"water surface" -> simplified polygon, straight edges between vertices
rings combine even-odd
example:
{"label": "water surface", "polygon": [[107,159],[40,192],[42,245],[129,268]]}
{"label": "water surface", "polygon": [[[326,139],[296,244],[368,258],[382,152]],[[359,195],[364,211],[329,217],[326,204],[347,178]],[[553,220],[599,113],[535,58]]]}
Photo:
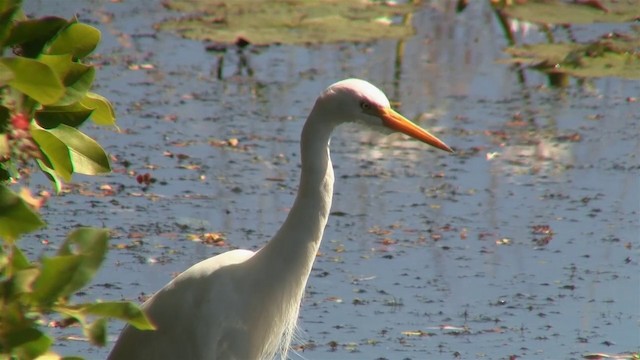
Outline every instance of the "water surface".
{"label": "water surface", "polygon": [[[94,283],[77,300],[138,300],[139,296],[152,294],[176,274],[203,259],[232,248],[259,249],[278,228],[294,198],[298,180],[298,135],[317,94],[330,83],[348,77],[362,77],[383,88],[402,113],[430,129],[458,152],[453,156],[397,135],[386,138],[360,128],[339,129],[331,144],[336,180],[333,212],[303,301],[300,323],[302,332],[294,345],[307,347],[291,359],[506,359],[513,355],[528,359],[580,359],[584,353],[638,351],[640,316],[639,239],[640,218],[640,127],[639,82],[612,79],[593,80],[564,89],[549,88],[544,76],[497,63],[506,42],[488,7],[479,1],[457,16],[448,1],[429,2],[413,19],[417,34],[401,43],[390,40],[361,44],[265,47],[245,51],[249,66],[244,66],[234,49],[220,55],[205,51],[205,44],[154,31],[153,24],[170,15],[159,2],[83,0],[79,2],[32,0],[25,4],[30,13],[70,16],[77,11],[80,19],[100,28],[104,36],[95,61],[100,64],[96,91],[116,103],[120,131],[86,128],[112,154],[114,173],[103,177],[76,177],[65,193],[52,199],[43,214],[50,227],[22,242],[32,256],[53,251],[70,228],[80,225],[111,228],[113,247]],[[78,334],[72,329],[58,332],[57,352],[102,359],[109,352],[66,337]],[[191,240],[202,233],[222,233],[226,239],[224,247]],[[158,181],[147,189],[135,181],[139,173],[149,173]],[[115,338],[122,324],[111,322],[110,337]],[[576,34],[590,36],[592,30],[577,30]],[[237,139],[237,146],[227,146],[229,139]],[[219,57],[224,57],[220,80]]]}

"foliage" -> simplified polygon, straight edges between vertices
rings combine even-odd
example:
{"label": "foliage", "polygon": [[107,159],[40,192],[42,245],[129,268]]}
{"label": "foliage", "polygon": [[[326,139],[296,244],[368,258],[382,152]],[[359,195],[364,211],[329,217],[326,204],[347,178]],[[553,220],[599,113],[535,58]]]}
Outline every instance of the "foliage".
{"label": "foliage", "polygon": [[[102,346],[106,343],[106,319],[111,318],[122,319],[141,329],[148,329],[152,328],[141,311],[134,304],[126,302],[103,302],[79,304],[73,304],[69,300],[73,294],[88,284],[100,266],[107,251],[108,231],[103,229],[79,228],[70,233],[55,256],[42,258],[39,264],[30,262],[21,250],[14,244],[6,243],[0,256],[0,352],[0,358],[11,356],[20,359],[31,359],[46,355],[57,358],[49,349],[54,340],[40,329],[52,312],[61,316],[61,320],[49,323],[58,326],[67,326],[78,323],[91,343]],[[18,204],[24,208],[29,209],[18,196],[1,186],[0,209]],[[32,212],[33,228],[43,224],[36,214]],[[1,235],[6,239],[10,237],[11,232],[2,231]]]}
{"label": "foliage", "polygon": [[508,16],[524,21],[535,23],[556,24],[560,25],[567,24],[617,23],[630,22],[637,20],[640,16],[640,9],[637,2],[633,1],[603,0],[593,1],[576,1],[572,2],[553,0],[551,1],[547,0],[541,1],[537,0],[533,0],[513,2],[510,6],[504,6],[509,2],[494,1],[494,5],[502,7]]}
{"label": "foliage", "polygon": [[[579,78],[610,77],[617,77],[629,79],[640,79],[640,29],[631,25],[640,18],[640,7],[636,1],[622,1],[608,0],[568,2],[557,0],[527,0],[515,2],[502,0],[492,0],[492,3],[512,45],[504,50],[513,57],[502,61],[519,64],[547,73],[557,85],[566,84],[568,75]],[[572,38],[572,26],[606,23],[628,23],[630,32],[607,32],[599,38],[584,42],[579,42]],[[512,31],[514,22],[534,24],[547,33],[548,43],[524,44],[516,44]],[[569,41],[558,41],[554,39],[552,27],[563,28],[569,35]]]}
{"label": "foliage", "polygon": [[83,62],[84,58],[94,50],[100,40],[100,32],[91,26],[80,23],[75,19],[70,20],[54,17],[47,17],[39,19],[28,19],[21,13],[19,0],[0,2],[0,28],[0,54],[4,55],[6,47],[13,49],[13,55],[0,57],[0,181],[19,178],[21,174],[18,170],[20,164],[33,158],[41,169],[54,183],[59,191],[62,180],[69,181],[73,173],[87,174],[91,175],[110,172],[110,167],[107,155],[100,145],[77,128],[89,119],[99,125],[115,125],[115,115],[111,104],[103,97],[90,91],[95,74],[95,68]]}
{"label": "foliage", "polygon": [[411,4],[400,4],[377,1],[339,1],[331,0],[273,1],[227,0],[213,3],[207,0],[168,0],[163,3],[169,9],[185,13],[187,15],[162,21],[158,27],[164,30],[174,31],[187,38],[213,41],[223,43],[234,43],[240,38],[257,45],[284,44],[312,44],[351,41],[361,42],[387,38],[403,38],[415,33],[410,21],[396,23],[391,20],[400,16],[408,15],[417,8]]}
{"label": "foliage", "polygon": [[[30,261],[18,246],[19,237],[46,226],[37,211],[43,200],[32,197],[26,188],[19,196],[7,186],[29,172],[26,165],[35,161],[59,191],[62,181],[69,181],[73,173],[94,174],[110,172],[108,157],[100,145],[77,128],[89,119],[98,125],[115,125],[114,110],[107,99],[90,91],[96,68],[82,62],[96,47],[100,39],[100,31],[88,25],[55,17],[28,19],[23,14],[19,0],[0,1],[0,110],[0,237],[2,241],[0,248],[0,359],[61,358],[50,350],[53,340],[43,329],[43,325],[69,326],[78,324],[92,344],[104,345],[106,341],[106,323],[109,318],[121,319],[141,329],[153,328],[137,306],[126,302],[101,302],[77,304],[71,302],[72,296],[90,282],[104,260],[108,247],[108,231],[103,229],[79,228],[70,233],[55,256],[43,257],[38,261]],[[12,49],[13,55],[5,56],[8,49]]]}
{"label": "foliage", "polygon": [[559,44],[534,44],[508,48],[504,50],[513,57],[507,61],[529,66],[532,68],[547,72],[561,73],[581,78],[600,77],[618,77],[630,79],[640,79],[640,39],[631,41],[623,38],[616,39],[610,38],[596,41],[590,44],[573,44],[569,43]]}

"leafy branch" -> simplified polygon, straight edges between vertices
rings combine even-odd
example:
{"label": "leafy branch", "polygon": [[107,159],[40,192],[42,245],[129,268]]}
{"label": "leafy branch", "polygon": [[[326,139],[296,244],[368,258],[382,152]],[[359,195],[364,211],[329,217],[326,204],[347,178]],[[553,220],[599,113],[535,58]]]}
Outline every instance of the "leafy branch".
{"label": "leafy branch", "polygon": [[32,359],[44,355],[53,358],[61,358],[50,350],[53,340],[42,327],[52,315],[61,318],[60,326],[79,324],[91,343],[102,346],[106,343],[106,322],[110,318],[123,320],[141,329],[153,328],[139,308],[129,302],[98,302],[77,304],[70,301],[74,294],[89,284],[101,265],[108,250],[108,229],[78,228],[71,232],[55,255],[34,261],[29,260],[17,245],[20,237],[46,226],[37,211],[45,200],[32,197],[26,188],[19,195],[9,187],[30,174],[30,165],[35,165],[47,176],[58,192],[63,181],[70,181],[74,173],[93,175],[111,172],[107,154],[97,142],[78,129],[89,120],[98,125],[115,126],[115,111],[107,99],[90,91],[97,70],[84,60],[97,46],[100,40],[100,31],[75,19],[68,20],[56,17],[29,19],[25,17],[19,0],[0,1],[0,236],[2,243],[0,250],[0,358]]}

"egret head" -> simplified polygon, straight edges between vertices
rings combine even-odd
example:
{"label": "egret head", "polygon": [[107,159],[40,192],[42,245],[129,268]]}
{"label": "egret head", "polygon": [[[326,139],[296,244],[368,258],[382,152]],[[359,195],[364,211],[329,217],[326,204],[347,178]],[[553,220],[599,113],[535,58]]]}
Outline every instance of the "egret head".
{"label": "egret head", "polygon": [[348,79],[333,84],[326,89],[317,100],[316,109],[321,109],[324,118],[334,121],[336,125],[349,122],[359,123],[384,133],[401,132],[416,139],[443,150],[453,152],[451,148],[439,139],[401,115],[391,108],[389,101],[383,92],[368,82],[358,79]]}

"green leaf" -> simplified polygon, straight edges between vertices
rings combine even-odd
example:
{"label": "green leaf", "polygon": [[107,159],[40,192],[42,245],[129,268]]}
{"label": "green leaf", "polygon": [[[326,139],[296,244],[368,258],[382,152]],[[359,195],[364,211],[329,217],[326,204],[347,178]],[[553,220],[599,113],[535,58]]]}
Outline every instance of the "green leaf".
{"label": "green leaf", "polygon": [[104,317],[115,318],[125,321],[140,330],[154,330],[155,328],[151,323],[146,316],[138,306],[130,302],[104,302],[100,303],[90,304],[83,306],[82,310],[87,314]]}
{"label": "green leaf", "polygon": [[11,260],[12,266],[14,270],[23,270],[31,267],[31,263],[21,250],[17,246],[13,245],[11,255],[12,253]]}
{"label": "green leaf", "polygon": [[8,348],[12,349],[12,354],[18,359],[33,359],[43,354],[48,350],[52,343],[53,340],[37,329],[28,327],[17,330],[13,329],[3,338],[3,345],[7,345]]}
{"label": "green leaf", "polygon": [[11,69],[0,62],[0,85],[3,86],[11,81],[15,79],[15,77]]}
{"label": "green leaf", "polygon": [[23,199],[3,185],[0,184],[0,237],[13,241],[21,235],[37,230],[45,225],[37,213],[36,213],[27,205]]}
{"label": "green leaf", "polygon": [[0,132],[0,158],[10,158],[11,156],[11,148],[8,135],[5,133]]}
{"label": "green leaf", "polygon": [[28,293],[32,292],[33,286],[34,283],[40,274],[40,270],[36,268],[31,268],[17,271],[11,281],[11,295],[13,296],[24,293]]}
{"label": "green leaf", "polygon": [[[11,117],[9,108],[5,107],[7,106],[0,105],[0,133],[2,133],[6,134],[9,130],[10,118]],[[4,153],[0,152],[0,156]]]}
{"label": "green leaf", "polygon": [[50,44],[47,53],[52,55],[63,54],[71,54],[76,58],[82,58],[90,54],[97,46],[100,40],[101,34],[99,30],[91,26],[82,23],[74,22],[58,33],[54,40]]}
{"label": "green leaf", "polygon": [[16,11],[20,8],[20,3],[14,0],[8,0],[10,1],[5,1],[0,4],[0,46],[3,46],[5,40],[8,35],[13,24],[12,20]]}
{"label": "green leaf", "polygon": [[54,104],[58,106],[63,106],[72,104],[84,98],[86,94],[90,89],[95,76],[95,68],[91,66],[81,64],[72,61],[72,54],[66,54],[64,55],[43,55],[39,57],[40,61],[50,66],[62,82],[65,87],[65,94]]}
{"label": "green leaf", "polygon": [[[40,149],[46,157],[49,163],[48,167],[54,171],[56,175],[61,177],[64,181],[70,181],[73,170],[72,158],[67,145],[55,135],[48,130],[39,128],[32,126],[31,131],[31,135],[40,148]],[[42,164],[39,165],[42,169]]]}
{"label": "green leaf", "polygon": [[107,333],[106,328],[107,321],[103,318],[95,320],[90,326],[84,328],[84,332],[92,345],[103,346],[106,344]]}
{"label": "green leaf", "polygon": [[65,296],[73,293],[90,282],[104,260],[108,247],[108,240],[109,236],[108,231],[104,229],[86,228],[78,228],[69,234],[67,238],[58,251],[58,256],[78,256],[80,262],[75,272],[68,274],[69,282],[63,292]]}
{"label": "green leaf", "polygon": [[41,274],[35,282],[33,288],[33,300],[41,304],[51,304],[55,302],[61,297],[68,295],[65,290],[69,286],[74,274],[80,266],[82,261],[81,256],[68,255],[70,256],[58,256],[42,259],[42,263]]}
{"label": "green leaf", "polygon": [[67,20],[57,17],[42,17],[44,18],[20,21],[15,24],[5,43],[6,46],[20,46],[23,56],[30,58],[36,58],[42,51],[46,43],[50,41],[56,34],[68,24]]}
{"label": "green leaf", "polygon": [[108,230],[104,229],[91,228],[87,227],[81,227],[71,232],[61,246],[57,254],[62,256],[69,255],[80,255],[87,256],[93,259],[97,270],[107,250],[107,246],[109,235]]}
{"label": "green leaf", "polygon": [[79,102],[65,106],[46,106],[36,112],[35,117],[38,124],[44,128],[48,129],[56,127],[61,124],[64,124],[76,128],[86,121],[94,110],[83,105]]}
{"label": "green leaf", "polygon": [[102,302],[100,303],[95,303],[75,305],[61,305],[55,306],[54,310],[60,313],[78,320],[83,326],[87,326],[87,317],[110,318],[119,319],[125,321],[140,330],[155,330],[155,328],[140,308],[136,305],[130,302]]}
{"label": "green leaf", "polygon": [[0,12],[5,12],[12,9],[20,6],[22,1],[20,0],[6,0],[2,2],[0,2]]}
{"label": "green leaf", "polygon": [[45,130],[55,136],[64,143],[68,147],[73,165],[73,170],[78,173],[89,175],[94,175],[102,173],[107,173],[111,171],[108,158],[101,146],[97,142],[75,128],[61,124],[56,128]]}
{"label": "green leaf", "polygon": [[93,122],[99,125],[115,125],[116,119],[115,112],[110,102],[104,97],[98,94],[90,92],[86,94],[85,98],[80,101],[81,104],[89,108],[94,110],[91,116]]}
{"label": "green leaf", "polygon": [[6,83],[28,96],[43,104],[52,104],[57,102],[65,93],[65,89],[64,85],[49,66],[37,60],[18,57],[13,58],[0,58],[0,63],[10,70],[13,74],[13,78]]}
{"label": "green leaf", "polygon": [[3,182],[8,180],[11,178],[11,174],[6,170],[2,164],[0,164],[0,182]]}
{"label": "green leaf", "polygon": [[53,182],[57,193],[59,193],[60,192],[62,187],[62,183],[60,179],[55,172],[55,170],[50,167],[47,162],[43,161],[39,159],[35,159],[40,168],[50,181]]}

